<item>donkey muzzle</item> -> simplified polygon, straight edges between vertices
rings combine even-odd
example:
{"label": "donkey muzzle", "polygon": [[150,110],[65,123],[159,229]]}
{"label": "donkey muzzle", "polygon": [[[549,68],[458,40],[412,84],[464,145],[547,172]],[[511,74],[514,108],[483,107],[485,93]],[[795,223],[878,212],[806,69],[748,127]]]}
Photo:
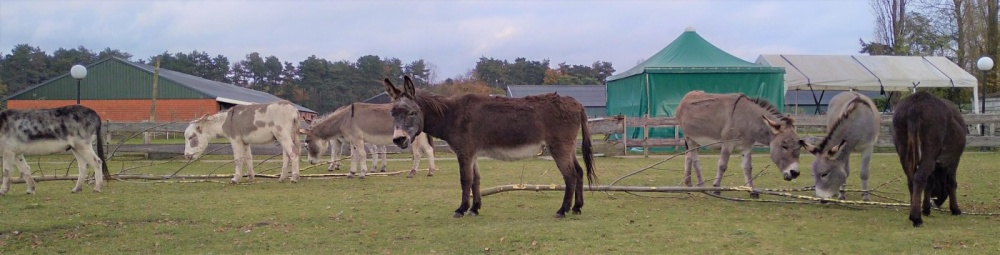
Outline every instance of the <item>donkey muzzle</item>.
{"label": "donkey muzzle", "polygon": [[409,145],[410,144],[410,140],[408,137],[404,136],[400,136],[398,137],[394,137],[393,139],[393,143],[397,145],[398,147],[402,149],[406,149]]}
{"label": "donkey muzzle", "polygon": [[784,180],[789,181],[790,181],[796,178],[800,175],[800,172],[796,170],[791,170],[785,173],[784,174]]}

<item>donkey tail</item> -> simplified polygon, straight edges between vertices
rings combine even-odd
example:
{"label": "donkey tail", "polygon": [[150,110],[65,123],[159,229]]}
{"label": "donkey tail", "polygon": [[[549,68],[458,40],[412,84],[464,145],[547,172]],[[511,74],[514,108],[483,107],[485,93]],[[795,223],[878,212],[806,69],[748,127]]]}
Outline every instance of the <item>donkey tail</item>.
{"label": "donkey tail", "polygon": [[104,148],[105,145],[103,139],[103,134],[101,130],[103,123],[98,115],[98,124],[96,128],[96,136],[97,148],[96,150],[98,158],[101,160],[102,168],[102,172],[105,180],[111,180],[110,176],[105,153]]}
{"label": "donkey tail", "polygon": [[912,118],[907,118],[907,132],[906,137],[907,141],[905,150],[906,156],[908,159],[904,170],[912,175],[916,173],[917,167],[920,163],[922,155],[921,146],[922,148],[920,132],[920,118],[910,117]]}
{"label": "donkey tail", "polygon": [[585,110],[581,109],[580,117],[581,119],[581,130],[583,138],[582,143],[582,153],[583,158],[586,168],[588,181],[589,185],[593,185],[597,178],[594,168],[595,168],[594,164],[592,144],[591,137],[589,130],[588,117]]}

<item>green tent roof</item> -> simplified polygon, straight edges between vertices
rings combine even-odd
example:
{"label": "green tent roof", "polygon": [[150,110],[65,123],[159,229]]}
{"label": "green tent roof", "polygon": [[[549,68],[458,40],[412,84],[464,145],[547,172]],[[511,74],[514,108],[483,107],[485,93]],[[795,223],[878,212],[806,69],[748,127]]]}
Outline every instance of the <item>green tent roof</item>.
{"label": "green tent roof", "polygon": [[693,30],[689,28],[671,43],[661,50],[638,65],[624,72],[608,77],[608,81],[616,80],[644,73],[689,73],[722,72],[730,73],[739,72],[760,72],[769,73],[773,72],[784,73],[783,68],[770,67],[746,61],[732,55],[720,49],[704,39]]}

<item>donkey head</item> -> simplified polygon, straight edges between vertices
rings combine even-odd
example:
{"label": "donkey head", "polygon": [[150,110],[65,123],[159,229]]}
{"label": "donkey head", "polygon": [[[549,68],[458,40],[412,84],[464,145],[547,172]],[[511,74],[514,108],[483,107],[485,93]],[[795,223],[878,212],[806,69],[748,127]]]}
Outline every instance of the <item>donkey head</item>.
{"label": "donkey head", "polygon": [[185,140],[185,146],[184,155],[189,160],[193,159],[201,155],[207,147],[210,140],[217,135],[207,131],[211,130],[207,126],[211,122],[203,115],[201,118],[191,121],[189,125],[185,130],[184,134]]}
{"label": "donkey head", "polygon": [[842,140],[839,144],[832,146],[828,145],[829,140],[826,140],[820,144],[820,147],[816,147],[802,140],[800,143],[802,147],[817,157],[812,166],[813,175],[815,180],[815,186],[816,196],[824,199],[828,199],[839,193],[839,189],[846,181],[848,173],[846,168],[847,164],[846,158],[840,158],[843,153],[850,153],[844,151],[846,140]]}
{"label": "donkey head", "polygon": [[770,129],[773,135],[769,145],[770,149],[770,155],[772,160],[783,174],[783,178],[787,181],[797,178],[800,174],[799,169],[799,153],[800,146],[799,142],[800,138],[796,132],[793,122],[790,118],[783,118],[780,122],[776,122],[767,118],[766,116],[762,116],[763,120]]}
{"label": "donkey head", "polygon": [[326,149],[330,147],[330,141],[325,139],[320,139],[313,134],[312,130],[306,129],[300,129],[299,132],[306,135],[305,142],[305,148],[308,156],[309,164],[316,164],[319,162],[320,158],[326,151]]}
{"label": "donkey head", "polygon": [[399,147],[403,149],[407,148],[412,142],[414,138],[422,132],[424,125],[424,114],[421,108],[416,101],[416,92],[413,83],[409,76],[404,76],[403,90],[400,90],[393,85],[389,79],[384,79],[384,85],[388,94],[392,99],[392,108],[390,112],[393,118],[393,142]]}

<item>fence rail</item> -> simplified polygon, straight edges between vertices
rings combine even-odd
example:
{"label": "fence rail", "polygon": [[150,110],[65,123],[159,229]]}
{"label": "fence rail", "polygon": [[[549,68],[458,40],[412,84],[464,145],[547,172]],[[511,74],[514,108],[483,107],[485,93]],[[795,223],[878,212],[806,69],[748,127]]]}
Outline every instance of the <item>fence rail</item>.
{"label": "fence rail", "polygon": [[[604,141],[605,145],[610,147],[615,151],[606,151],[606,153],[619,154],[624,153],[631,147],[643,147],[644,154],[648,154],[649,147],[677,147],[684,146],[683,139],[671,138],[649,138],[649,129],[659,127],[676,127],[678,124],[675,118],[661,117],[635,117],[614,116],[605,118],[593,119],[589,121],[591,134],[604,134],[608,136],[615,134],[621,135],[622,139]],[[1000,147],[1000,137],[995,136],[997,128],[1000,127],[1000,114],[968,114],[962,115],[970,129],[970,134],[967,138],[967,147]],[[823,130],[820,132],[825,134],[827,115],[801,115],[799,116],[792,116],[800,133],[809,134],[802,130]],[[894,147],[891,133],[892,115],[882,115],[879,140],[875,147]],[[634,139],[627,137],[624,133],[629,128],[640,128],[642,134],[640,139]],[[803,139],[810,141],[821,140],[823,136],[814,136],[804,135]],[[675,129],[675,137],[679,137],[679,129]],[[985,130],[984,135],[979,135],[980,128]]]}
{"label": "fence rail", "polygon": [[[675,118],[659,117],[648,118],[617,116],[593,119],[588,122],[591,134],[605,134],[607,137],[617,133],[622,139],[614,140],[594,141],[599,146],[604,146],[603,153],[614,155],[625,153],[629,147],[644,147],[643,153],[647,155],[650,147],[674,147],[679,148],[684,145],[683,139],[649,137],[649,128],[662,127],[676,127],[678,123]],[[1000,114],[968,114],[962,115],[970,128],[970,134],[967,138],[967,147],[1000,147],[1000,136],[995,136],[1000,125]],[[152,123],[148,122],[134,123],[107,122],[103,128],[110,142],[112,134],[152,132],[182,133],[189,123],[185,122],[168,122]],[[807,130],[817,130],[821,133],[825,133],[826,115],[800,115],[793,117],[800,132],[807,141],[814,141],[822,138],[822,136],[811,136]],[[876,147],[894,147],[891,132],[892,115],[882,115],[879,139]],[[623,132],[629,128],[639,128],[643,131],[640,139],[631,139],[625,136]],[[985,135],[979,135],[980,125],[985,131]],[[675,129],[675,137],[679,137],[679,129]]]}

